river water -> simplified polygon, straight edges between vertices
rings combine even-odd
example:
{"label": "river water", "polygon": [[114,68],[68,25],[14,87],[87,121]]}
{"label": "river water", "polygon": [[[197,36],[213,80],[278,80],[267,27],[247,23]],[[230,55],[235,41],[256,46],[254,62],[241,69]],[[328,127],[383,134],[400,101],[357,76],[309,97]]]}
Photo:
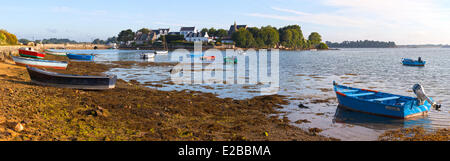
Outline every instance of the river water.
{"label": "river water", "polygon": [[[279,51],[279,66],[277,71],[271,71],[273,62],[269,61],[270,66],[267,70],[270,76],[279,76],[279,87],[278,94],[287,96],[291,103],[282,110],[287,112],[286,116],[293,121],[307,119],[309,122],[294,125],[304,129],[315,127],[323,129],[321,134],[345,140],[376,140],[380,134],[387,130],[419,126],[429,129],[450,128],[450,114],[449,110],[450,100],[450,48],[389,48],[387,49],[346,49],[322,51]],[[404,120],[391,119],[342,110],[337,108],[338,104],[332,89],[332,80],[339,83],[359,88],[367,88],[385,92],[409,96],[414,96],[411,88],[416,83],[422,84],[430,97],[442,104],[441,111],[432,110],[428,116]],[[167,66],[137,66],[130,68],[119,68],[111,69],[108,73],[117,74],[120,79],[129,80],[134,80],[160,90],[191,90],[214,93],[221,97],[229,97],[237,99],[243,99],[261,95],[260,89],[270,86],[264,83],[252,83],[251,76],[256,71],[251,71],[250,57],[244,61],[240,61],[236,64],[223,64],[223,61],[212,61],[211,64],[219,64],[219,71],[236,72],[240,69],[235,69],[239,64],[245,62],[244,76],[238,74],[226,75],[222,78],[226,81],[229,77],[245,79],[244,84],[238,84],[228,81],[217,83],[172,83],[173,75],[168,71],[173,67]],[[112,61],[127,61],[178,62],[182,60],[177,57],[185,53],[171,52],[167,55],[157,55],[154,59],[144,60],[140,59],[139,53],[147,51],[129,50],[59,50],[74,53],[96,54],[95,61],[105,63]],[[189,67],[191,76],[204,72],[205,66],[198,57],[193,57],[194,65],[183,63],[177,66]],[[401,65],[401,58],[415,58],[420,57],[427,62],[426,67],[410,67]],[[302,104],[309,108],[299,108],[298,104]],[[261,75],[261,70],[256,73]],[[260,78],[253,81],[261,81]]]}

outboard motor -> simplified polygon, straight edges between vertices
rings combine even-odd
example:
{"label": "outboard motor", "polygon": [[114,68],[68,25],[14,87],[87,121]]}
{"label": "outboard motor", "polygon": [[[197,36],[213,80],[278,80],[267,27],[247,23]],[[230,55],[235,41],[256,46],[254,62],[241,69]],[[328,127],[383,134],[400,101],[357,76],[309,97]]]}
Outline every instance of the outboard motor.
{"label": "outboard motor", "polygon": [[437,111],[441,106],[441,105],[436,103],[436,102],[431,101],[431,99],[430,98],[426,96],[424,89],[420,84],[415,84],[412,88],[413,92],[416,94],[417,98],[419,101],[419,105],[423,105],[426,99],[426,101],[428,101]]}

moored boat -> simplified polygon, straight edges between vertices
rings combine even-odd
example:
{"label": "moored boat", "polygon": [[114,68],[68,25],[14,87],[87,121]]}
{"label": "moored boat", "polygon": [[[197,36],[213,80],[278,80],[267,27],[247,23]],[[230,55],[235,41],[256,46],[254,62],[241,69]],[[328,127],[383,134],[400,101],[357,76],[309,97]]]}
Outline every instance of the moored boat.
{"label": "moored boat", "polygon": [[58,56],[68,56],[66,54],[68,53],[62,52],[57,52],[51,51],[46,49],[45,52],[46,54]]}
{"label": "moored boat", "polygon": [[163,55],[167,55],[168,53],[168,51],[155,51],[155,54]]}
{"label": "moored boat", "polygon": [[406,58],[402,58],[402,64],[408,66],[424,66],[426,63],[426,61],[424,61],[420,58],[422,57],[419,57],[418,60],[415,60]]}
{"label": "moored boat", "polygon": [[82,60],[90,61],[94,59],[94,55],[82,55],[67,53],[67,56],[69,59]]}
{"label": "moored boat", "polygon": [[233,56],[229,57],[224,57],[224,63],[237,63],[238,59],[237,61],[237,57]]}
{"label": "moored boat", "polygon": [[117,77],[116,75],[96,76],[88,76],[74,75],[51,72],[27,66],[27,69],[32,82],[39,85],[50,86],[64,88],[86,89],[87,90],[103,90],[115,88]]}
{"label": "moored boat", "polygon": [[404,119],[416,116],[425,115],[429,112],[432,107],[436,108],[436,109],[440,108],[440,105],[433,101],[431,98],[427,97],[421,85],[417,84],[413,86],[413,90],[417,97],[417,98],[386,93],[367,89],[362,89],[339,85],[333,81],[334,88],[340,107],[354,111],[360,112],[387,117]]}
{"label": "moored boat", "polygon": [[63,61],[59,61],[45,60],[28,58],[20,57],[13,56],[13,60],[14,60],[16,65],[25,66],[38,67],[45,68],[62,69],[66,69],[68,64],[68,63]]}
{"label": "moored boat", "polygon": [[148,59],[156,57],[155,56],[155,54],[153,53],[141,53],[141,55],[140,55],[142,59]]}
{"label": "moored boat", "polygon": [[37,58],[41,59],[45,57],[45,54],[41,53],[37,51],[36,51],[30,47],[21,47],[23,48],[19,48],[19,55],[23,57]]}
{"label": "moored boat", "polygon": [[215,58],[215,56],[203,56],[199,58],[202,60],[214,60]]}

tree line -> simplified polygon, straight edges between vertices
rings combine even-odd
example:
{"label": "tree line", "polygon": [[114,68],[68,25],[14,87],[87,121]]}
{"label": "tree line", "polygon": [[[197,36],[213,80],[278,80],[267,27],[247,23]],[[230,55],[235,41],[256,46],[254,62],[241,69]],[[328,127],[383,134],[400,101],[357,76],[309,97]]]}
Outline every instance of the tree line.
{"label": "tree line", "polygon": [[[200,32],[203,34],[208,33],[208,36],[216,38],[216,45],[220,43],[223,39],[231,39],[237,47],[246,48],[271,48],[296,49],[328,49],[327,44],[323,43],[321,35],[317,32],[313,32],[306,38],[305,38],[299,25],[290,25],[277,29],[276,27],[268,26],[264,26],[260,28],[256,27],[242,28],[228,36],[228,30],[211,28],[203,28]],[[114,41],[119,42],[128,42],[134,40],[137,32],[147,33],[151,30],[143,28],[134,32],[130,29],[120,31],[116,38],[114,36]],[[185,43],[184,37],[181,35],[162,35],[159,40],[165,40],[168,44],[177,43]],[[106,43],[107,41],[96,39],[93,43],[95,44],[100,43]],[[156,42],[148,42],[152,44]]]}
{"label": "tree line", "polygon": [[277,29],[276,27],[268,26],[263,27],[259,28],[255,27],[251,27],[246,29],[242,28],[232,34],[232,39],[237,47],[248,48],[274,48],[297,49],[310,49],[314,48],[319,49],[328,49],[328,46],[323,42],[320,34],[316,32],[312,32],[306,40],[299,25],[290,25]]}
{"label": "tree line", "polygon": [[390,41],[388,42],[379,41],[367,40],[359,40],[357,41],[343,41],[342,43],[332,42],[327,41],[326,43],[329,47],[336,48],[393,48],[397,47],[395,43]]}
{"label": "tree line", "polygon": [[0,29],[0,45],[17,45],[18,43],[17,37],[14,34],[10,33],[7,31],[3,29]]}

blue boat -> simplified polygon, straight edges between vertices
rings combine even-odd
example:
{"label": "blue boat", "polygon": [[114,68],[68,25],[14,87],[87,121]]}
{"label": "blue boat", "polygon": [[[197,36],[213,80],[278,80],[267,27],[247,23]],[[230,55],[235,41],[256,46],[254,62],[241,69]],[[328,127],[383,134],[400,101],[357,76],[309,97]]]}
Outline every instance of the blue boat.
{"label": "blue boat", "polygon": [[82,55],[67,53],[67,57],[70,59],[81,60],[85,60],[90,61],[94,59],[94,55]]}
{"label": "blue boat", "polygon": [[438,104],[431,99],[432,98],[427,97],[421,85],[417,84],[413,86],[413,90],[417,97],[417,98],[386,93],[367,89],[362,89],[356,88],[340,85],[333,81],[334,88],[340,107],[353,111],[382,116],[394,118],[404,119],[428,114],[428,113],[432,107],[439,109],[441,105]]}
{"label": "blue boat", "polygon": [[426,61],[424,61],[420,58],[422,57],[419,57],[418,60],[415,60],[406,58],[402,58],[402,64],[408,66],[424,66],[426,63]]}

